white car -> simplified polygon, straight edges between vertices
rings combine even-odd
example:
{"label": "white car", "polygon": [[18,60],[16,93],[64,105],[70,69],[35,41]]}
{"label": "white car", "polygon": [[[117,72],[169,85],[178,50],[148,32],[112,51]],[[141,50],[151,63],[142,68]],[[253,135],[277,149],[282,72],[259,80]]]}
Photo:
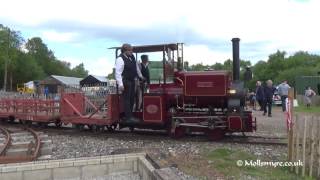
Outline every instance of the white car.
{"label": "white car", "polygon": [[275,92],[273,96],[273,104],[277,105],[279,105],[277,106],[282,105],[281,96],[277,93],[279,92]]}

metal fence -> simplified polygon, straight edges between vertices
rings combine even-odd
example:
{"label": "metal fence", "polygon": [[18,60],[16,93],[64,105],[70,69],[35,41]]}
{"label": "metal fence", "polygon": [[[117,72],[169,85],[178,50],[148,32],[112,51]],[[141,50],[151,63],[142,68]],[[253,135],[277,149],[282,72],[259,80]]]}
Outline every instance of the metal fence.
{"label": "metal fence", "polygon": [[295,78],[295,85],[296,93],[300,95],[304,95],[306,86],[310,86],[317,94],[320,94],[320,76],[299,76]]}

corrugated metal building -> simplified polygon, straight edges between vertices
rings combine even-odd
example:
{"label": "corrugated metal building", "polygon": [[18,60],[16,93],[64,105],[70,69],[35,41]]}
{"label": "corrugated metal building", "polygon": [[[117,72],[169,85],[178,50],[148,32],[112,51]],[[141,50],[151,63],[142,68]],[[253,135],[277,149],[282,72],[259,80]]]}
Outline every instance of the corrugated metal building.
{"label": "corrugated metal building", "polygon": [[80,81],[80,85],[83,87],[84,86],[90,87],[95,86],[107,86],[108,84],[108,80],[107,78],[103,76],[90,75]]}
{"label": "corrugated metal building", "polygon": [[61,93],[66,87],[71,88],[69,87],[75,88],[79,88],[80,84],[80,82],[82,79],[83,78],[72,77],[60,76],[54,75],[52,75],[48,77],[41,81],[40,82],[39,89],[39,93],[43,94],[45,92],[45,88],[47,88],[49,92],[47,93],[52,94]]}

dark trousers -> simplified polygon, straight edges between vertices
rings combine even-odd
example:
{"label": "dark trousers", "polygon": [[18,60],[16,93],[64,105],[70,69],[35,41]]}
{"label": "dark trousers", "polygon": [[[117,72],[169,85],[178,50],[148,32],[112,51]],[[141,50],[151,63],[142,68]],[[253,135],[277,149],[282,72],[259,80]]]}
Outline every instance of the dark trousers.
{"label": "dark trousers", "polygon": [[288,96],[287,95],[283,95],[282,97],[281,95],[282,107],[283,112],[287,111],[286,110],[286,99]]}
{"label": "dark trousers", "polygon": [[144,83],[142,82],[137,82],[136,86],[136,90],[135,97],[136,97],[135,104],[135,109],[136,111],[140,111],[141,109],[143,99],[144,87]]}
{"label": "dark trousers", "polygon": [[260,100],[257,100],[260,107],[260,110],[264,110],[264,101],[259,99]]}
{"label": "dark trousers", "polygon": [[127,118],[131,118],[132,116],[133,107],[134,103],[135,91],[135,81],[123,80],[124,90],[122,95],[124,108],[125,116]]}
{"label": "dark trousers", "polygon": [[267,113],[267,108],[268,110],[268,115],[271,115],[272,105],[272,99],[271,98],[267,98],[264,102],[263,109],[264,107],[264,113]]}

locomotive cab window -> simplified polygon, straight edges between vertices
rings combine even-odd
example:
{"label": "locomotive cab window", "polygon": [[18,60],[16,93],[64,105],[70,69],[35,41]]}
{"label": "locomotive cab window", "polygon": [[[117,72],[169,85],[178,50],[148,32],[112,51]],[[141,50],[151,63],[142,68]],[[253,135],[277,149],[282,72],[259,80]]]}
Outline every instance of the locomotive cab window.
{"label": "locomotive cab window", "polygon": [[[133,52],[138,62],[141,62],[140,55],[144,54],[148,55],[149,59],[149,66],[148,64],[150,75],[150,84],[157,85],[173,83],[174,79],[174,73],[178,70],[183,68],[183,43],[177,43],[175,44],[169,44],[153,45],[137,46],[133,46]],[[121,47],[113,47],[109,49],[116,49],[116,57],[118,57]]]}

